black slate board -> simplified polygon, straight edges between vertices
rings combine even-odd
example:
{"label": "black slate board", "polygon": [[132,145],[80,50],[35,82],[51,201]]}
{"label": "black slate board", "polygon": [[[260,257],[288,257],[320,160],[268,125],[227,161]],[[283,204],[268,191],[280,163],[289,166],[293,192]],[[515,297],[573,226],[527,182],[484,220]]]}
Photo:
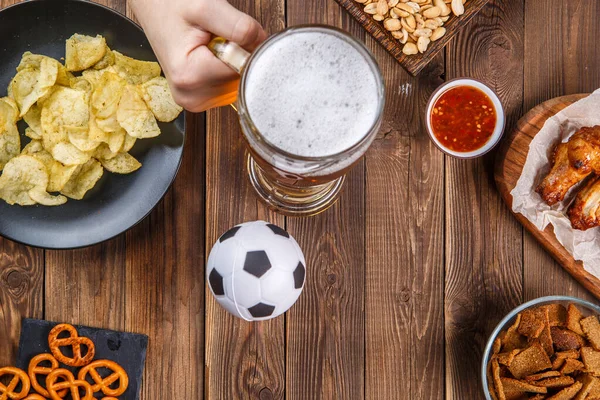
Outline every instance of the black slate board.
{"label": "black slate board", "polygon": [[[145,335],[113,331],[75,325],[79,336],[89,337],[94,342],[96,351],[95,360],[104,359],[114,361],[123,367],[129,376],[129,386],[125,393],[118,398],[122,400],[138,400],[140,391],[148,343],[148,337]],[[23,319],[16,367],[27,371],[30,360],[35,356],[41,353],[50,353],[48,342],[48,336],[52,328],[59,323],[32,319]],[[77,368],[67,367],[61,364],[61,367],[71,370],[76,375]],[[97,398],[101,398],[102,393],[97,393]]]}

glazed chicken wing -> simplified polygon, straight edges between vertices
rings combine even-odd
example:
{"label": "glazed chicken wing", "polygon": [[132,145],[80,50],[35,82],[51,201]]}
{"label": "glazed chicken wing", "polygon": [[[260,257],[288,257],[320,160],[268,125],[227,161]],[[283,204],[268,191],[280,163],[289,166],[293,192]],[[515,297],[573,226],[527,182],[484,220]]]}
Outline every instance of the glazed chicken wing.
{"label": "glazed chicken wing", "polygon": [[596,174],[600,174],[600,126],[593,127],[586,127],[582,128],[571,137],[568,142],[568,156],[572,167],[583,173],[595,172]]}
{"label": "glazed chicken wing", "polygon": [[589,181],[581,191],[577,195],[575,200],[567,212],[573,228],[581,230],[586,230],[600,225],[600,177],[595,177]]}
{"label": "glazed chicken wing", "polygon": [[569,159],[569,143],[561,143],[556,146],[551,160],[553,164],[552,169],[536,189],[536,192],[540,194],[543,200],[549,205],[553,205],[563,200],[569,189],[587,177],[591,172],[581,171],[571,166]]}

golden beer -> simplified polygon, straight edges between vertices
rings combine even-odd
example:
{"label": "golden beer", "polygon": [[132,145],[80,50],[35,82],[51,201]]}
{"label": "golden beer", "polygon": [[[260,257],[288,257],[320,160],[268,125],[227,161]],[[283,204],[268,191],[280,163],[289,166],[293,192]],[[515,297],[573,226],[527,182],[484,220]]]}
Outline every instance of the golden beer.
{"label": "golden beer", "polygon": [[[313,215],[326,209],[334,203],[343,185],[345,173],[361,158],[373,141],[380,126],[384,104],[384,85],[378,65],[364,45],[344,32],[334,28],[323,26],[301,26],[287,29],[264,42],[240,67],[241,77],[237,106],[241,127],[249,149],[248,170],[251,181],[261,199],[274,209],[286,215]],[[219,57],[239,66],[239,51],[222,46]]]}

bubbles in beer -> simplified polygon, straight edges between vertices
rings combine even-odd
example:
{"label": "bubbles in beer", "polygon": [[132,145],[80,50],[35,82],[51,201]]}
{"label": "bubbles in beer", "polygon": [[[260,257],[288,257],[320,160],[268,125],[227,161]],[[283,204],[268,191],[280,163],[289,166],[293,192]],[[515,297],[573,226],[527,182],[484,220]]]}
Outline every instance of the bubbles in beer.
{"label": "bubbles in beer", "polygon": [[318,32],[298,32],[282,37],[263,50],[251,65],[246,78],[245,95],[248,111],[256,127],[267,140],[284,151],[301,156],[317,157],[335,154],[350,148],[366,135],[377,119],[379,99],[377,82],[370,64],[358,50],[344,39],[332,33]]}

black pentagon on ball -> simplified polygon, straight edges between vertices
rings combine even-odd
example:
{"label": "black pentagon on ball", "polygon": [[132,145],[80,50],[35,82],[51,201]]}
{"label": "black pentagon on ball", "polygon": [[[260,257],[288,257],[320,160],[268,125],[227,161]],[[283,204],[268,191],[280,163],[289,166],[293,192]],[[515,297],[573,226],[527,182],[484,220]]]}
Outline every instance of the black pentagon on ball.
{"label": "black pentagon on ball", "polygon": [[214,269],[210,272],[209,277],[209,283],[215,295],[219,295],[220,296],[225,294],[224,290],[223,281],[223,277],[215,270],[217,269]]}
{"label": "black pentagon on ball", "polygon": [[219,238],[219,242],[221,242],[221,243],[228,239],[229,239],[235,236],[235,235],[241,228],[241,226],[237,226],[232,228],[226,232]]}
{"label": "black pentagon on ball", "polygon": [[298,289],[302,288],[305,278],[305,266],[301,263],[303,262],[299,262],[296,268],[293,273],[294,279],[295,288]]}
{"label": "black pentagon on ball", "polygon": [[273,231],[274,234],[282,236],[288,238],[290,237],[289,233],[288,233],[283,229],[276,225],[272,224],[267,224],[266,226]]}
{"label": "black pentagon on ball", "polygon": [[258,303],[252,307],[248,308],[248,310],[253,317],[256,318],[261,318],[271,316],[276,307],[274,306],[263,303]]}
{"label": "black pentagon on ball", "polygon": [[271,267],[271,264],[266,252],[261,250],[262,251],[253,251],[247,252],[243,268],[245,271],[258,278],[262,277]]}

